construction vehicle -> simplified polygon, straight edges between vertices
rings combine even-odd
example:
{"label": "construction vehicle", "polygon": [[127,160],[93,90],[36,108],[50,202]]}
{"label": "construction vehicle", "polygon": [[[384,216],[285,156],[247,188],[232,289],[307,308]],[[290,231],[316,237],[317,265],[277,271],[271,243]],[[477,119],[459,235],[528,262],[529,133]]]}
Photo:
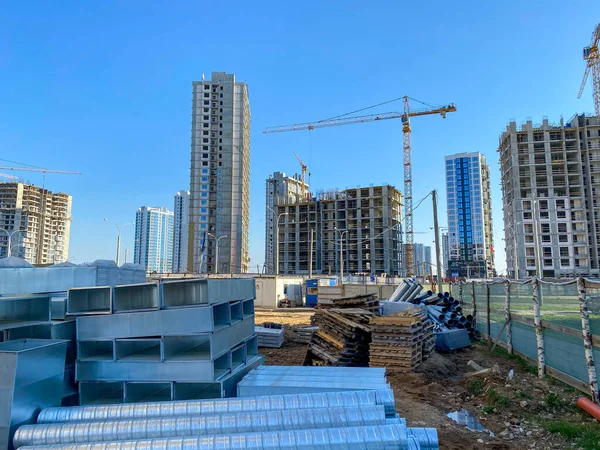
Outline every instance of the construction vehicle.
{"label": "construction vehicle", "polygon": [[600,53],[599,49],[600,39],[600,24],[598,24],[592,34],[590,45],[583,48],[583,58],[587,63],[582,83],[578,95],[578,99],[581,98],[583,92],[590,72],[592,73],[592,85],[595,110],[595,115],[600,117]]}
{"label": "construction vehicle", "polygon": [[[319,128],[394,119],[401,119],[403,127],[404,181],[405,240],[405,265],[408,271],[405,275],[409,277],[414,275],[414,262],[413,245],[414,241],[413,230],[413,204],[412,191],[411,130],[410,118],[421,116],[439,114],[445,119],[447,113],[457,111],[453,103],[443,106],[434,107],[409,97],[405,96],[384,103],[386,104],[399,100],[403,100],[404,106],[403,112],[390,112],[377,114],[343,117],[349,114],[345,114],[331,119],[313,122],[271,127],[264,130],[264,134],[305,130],[312,130]],[[410,100],[426,105],[426,108],[418,109],[411,109]],[[372,108],[368,107],[358,111]]]}

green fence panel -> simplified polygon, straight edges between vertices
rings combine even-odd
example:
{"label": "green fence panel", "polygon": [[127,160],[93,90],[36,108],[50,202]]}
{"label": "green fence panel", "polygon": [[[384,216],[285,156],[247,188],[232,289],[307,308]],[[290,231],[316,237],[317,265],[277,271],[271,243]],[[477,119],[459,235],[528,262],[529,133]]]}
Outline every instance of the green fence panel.
{"label": "green fence panel", "polygon": [[600,335],[600,284],[590,283],[588,281],[586,288],[586,300],[588,308],[589,316],[590,330],[593,335]]}
{"label": "green fence panel", "polygon": [[581,319],[579,305],[577,285],[575,283],[559,285],[541,283],[541,302],[540,307],[542,320],[577,330],[581,330]]}
{"label": "green fence panel", "polygon": [[586,383],[589,381],[582,338],[570,335],[546,328],[544,331],[545,357],[546,365],[582,381]]}
{"label": "green fence panel", "polygon": [[512,324],[512,333],[513,349],[537,361],[537,345],[535,331],[534,327],[520,323],[514,322]]}

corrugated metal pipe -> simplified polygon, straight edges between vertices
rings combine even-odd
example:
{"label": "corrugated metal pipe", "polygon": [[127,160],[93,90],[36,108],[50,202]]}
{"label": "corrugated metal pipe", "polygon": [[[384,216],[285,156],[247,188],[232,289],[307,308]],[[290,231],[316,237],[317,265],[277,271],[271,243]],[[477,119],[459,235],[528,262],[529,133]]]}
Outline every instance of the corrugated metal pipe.
{"label": "corrugated metal pipe", "polygon": [[439,445],[437,431],[435,428],[407,428],[407,433],[409,438],[412,437],[418,442],[420,450],[439,450]]}
{"label": "corrugated metal pipe", "polygon": [[359,449],[392,449],[405,450],[409,449],[406,429],[401,425],[383,425],[342,428],[294,430],[278,431],[270,431],[221,436],[164,438],[145,440],[113,442],[107,443],[54,445],[50,446],[31,446],[21,447],[20,450],[132,450],[136,449],[151,450],[231,450],[236,449],[271,450],[275,449],[296,450],[330,450],[334,448]]}
{"label": "corrugated metal pipe", "polygon": [[383,406],[363,406],[346,408],[326,408],[230,413],[201,416],[182,416],[167,418],[139,419],[96,422],[85,422],[54,424],[24,425],[18,428],[14,436],[15,447],[27,445],[41,445],[113,441],[189,436],[194,436],[293,429],[348,427],[385,424],[385,410]]}
{"label": "corrugated metal pipe", "polygon": [[93,406],[65,407],[48,408],[41,411],[37,419],[37,424],[50,423],[115,420],[126,419],[181,416],[276,410],[363,406],[381,405],[385,406],[387,415],[395,415],[395,402],[393,392],[390,388],[386,390],[351,391],[297,394],[205,400],[174,401]]}

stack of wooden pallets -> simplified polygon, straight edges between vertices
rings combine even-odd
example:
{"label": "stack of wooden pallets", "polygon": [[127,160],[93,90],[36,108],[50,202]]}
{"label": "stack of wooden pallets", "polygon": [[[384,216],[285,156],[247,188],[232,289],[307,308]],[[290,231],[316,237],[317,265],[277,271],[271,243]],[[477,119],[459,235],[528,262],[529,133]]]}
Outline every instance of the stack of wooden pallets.
{"label": "stack of wooden pallets", "polygon": [[378,312],[379,308],[379,302],[377,299],[375,294],[365,294],[363,295],[358,295],[350,297],[344,297],[332,299],[325,302],[319,302],[317,306],[319,309],[342,308],[358,308],[373,312]]}
{"label": "stack of wooden pallets", "polygon": [[368,366],[369,358],[370,329],[369,322],[375,314],[368,310],[357,308],[330,308],[316,310],[314,323],[320,328],[312,336],[307,352],[304,365],[360,366]]}
{"label": "stack of wooden pallets", "polygon": [[432,334],[432,328],[424,308],[420,307],[390,316],[371,317],[370,323],[372,335],[370,349],[370,367],[386,367],[389,372],[412,372],[422,361],[423,353],[424,331]]}

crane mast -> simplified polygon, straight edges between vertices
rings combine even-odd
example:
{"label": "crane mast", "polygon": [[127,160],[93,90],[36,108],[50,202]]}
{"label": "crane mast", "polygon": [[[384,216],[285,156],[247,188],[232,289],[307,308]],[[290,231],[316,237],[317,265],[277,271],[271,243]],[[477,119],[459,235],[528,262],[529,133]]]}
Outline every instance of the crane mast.
{"label": "crane mast", "polygon": [[308,168],[300,158],[296,152],[294,152],[294,154],[299,163],[301,167],[301,180],[302,184],[301,189],[301,196],[304,201],[306,197],[305,187],[306,189],[306,175]]}
{"label": "crane mast", "polygon": [[[410,117],[438,114],[445,118],[447,113],[457,111],[453,103],[444,106],[415,109],[410,108],[410,97],[405,96],[401,98],[404,103],[403,112],[390,112],[374,114],[329,119],[320,121],[270,127],[264,130],[264,134],[306,130],[313,130],[319,128],[394,119],[402,119],[403,143],[404,183],[404,207],[405,235],[404,258],[406,273],[409,277],[414,275],[414,251],[413,246],[414,242],[413,219],[412,174],[411,141],[411,128]],[[296,155],[303,168],[303,175],[305,167],[299,157]]]}
{"label": "crane mast", "polygon": [[591,42],[589,46],[583,49],[583,59],[587,62],[582,83],[577,97],[581,99],[590,71],[592,75],[592,85],[595,110],[596,116],[600,116],[600,53],[599,49],[600,41],[600,24],[598,24],[592,34]]}

